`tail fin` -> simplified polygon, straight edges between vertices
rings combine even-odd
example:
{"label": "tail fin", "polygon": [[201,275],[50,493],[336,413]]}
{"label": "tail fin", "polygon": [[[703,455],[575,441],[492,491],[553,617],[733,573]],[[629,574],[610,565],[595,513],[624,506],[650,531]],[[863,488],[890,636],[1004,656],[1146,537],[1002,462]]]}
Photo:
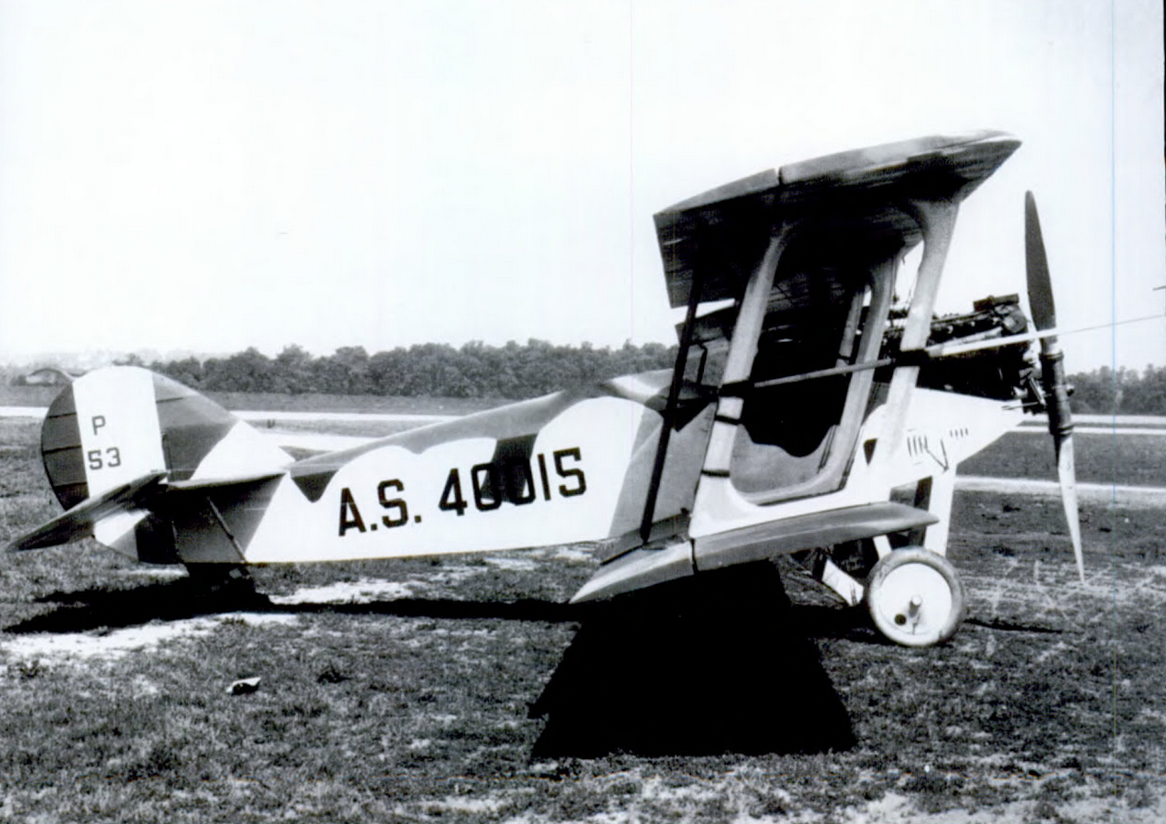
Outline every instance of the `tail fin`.
{"label": "tail fin", "polygon": [[[278,471],[290,461],[289,456],[230,413],[202,395],[166,377],[138,367],[110,367],[86,374],[72,383],[51,404],[42,429],[41,448],[46,471],[54,492],[64,509],[83,508],[87,512],[99,502],[103,505],[83,518],[63,522],[49,534],[57,544],[93,533],[100,542],[141,560],[164,560],[172,554],[166,546],[166,532],[140,504],[140,495],[125,496],[113,492],[128,487],[139,493],[143,478],[162,479],[169,483],[257,476]],[[145,538],[157,551],[140,544]]]}

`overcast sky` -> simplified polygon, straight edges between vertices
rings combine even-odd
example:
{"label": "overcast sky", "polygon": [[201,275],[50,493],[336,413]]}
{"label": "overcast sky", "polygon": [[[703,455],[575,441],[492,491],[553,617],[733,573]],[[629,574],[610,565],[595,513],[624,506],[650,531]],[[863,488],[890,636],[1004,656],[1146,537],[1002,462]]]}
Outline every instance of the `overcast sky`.
{"label": "overcast sky", "polygon": [[[651,216],[673,202],[756,171],[834,151],[929,134],[995,127],[1017,135],[1023,147],[964,206],[941,292],[940,309],[957,311],[984,295],[1023,291],[1023,193],[1033,188],[1040,205],[1062,325],[1071,327],[1161,312],[1166,304],[1163,201],[1162,8],[1158,0],[1021,0],[834,2],[393,2],[382,0],[175,2],[0,0],[0,361],[43,351],[235,351],[254,345],[271,355],[294,342],[320,355],[351,344],[372,351],[419,342],[542,338],[561,343],[674,341]],[[1070,370],[1166,362],[1165,324],[1155,321],[1065,340]]]}

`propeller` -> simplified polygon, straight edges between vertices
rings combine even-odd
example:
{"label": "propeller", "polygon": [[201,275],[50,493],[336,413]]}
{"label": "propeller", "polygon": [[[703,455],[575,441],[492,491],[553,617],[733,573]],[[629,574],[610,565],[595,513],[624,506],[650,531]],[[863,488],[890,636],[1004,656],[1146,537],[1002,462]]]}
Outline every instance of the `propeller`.
{"label": "propeller", "polygon": [[[1085,582],[1083,557],[1080,534],[1071,415],[1062,352],[1055,334],[1041,338],[1041,380],[1045,396],[1050,434],[1053,438],[1064,510],[1080,579]],[[1034,324],[1042,332],[1056,327],[1054,302],[1048,265],[1034,196],[1030,190],[1025,196],[1025,241],[1028,296]]]}

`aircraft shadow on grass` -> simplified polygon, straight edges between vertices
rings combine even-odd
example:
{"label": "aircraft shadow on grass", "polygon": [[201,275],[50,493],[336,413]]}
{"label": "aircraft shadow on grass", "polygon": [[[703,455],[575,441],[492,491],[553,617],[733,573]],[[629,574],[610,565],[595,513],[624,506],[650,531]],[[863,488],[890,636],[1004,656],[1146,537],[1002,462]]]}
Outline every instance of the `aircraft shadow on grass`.
{"label": "aircraft shadow on grass", "polygon": [[492,619],[554,623],[577,622],[588,612],[588,608],[541,600],[527,599],[510,602],[483,602],[448,599],[403,598],[355,603],[275,603],[249,586],[239,586],[228,591],[211,593],[188,578],[159,582],[124,590],[94,589],[52,593],[36,598],[37,602],[56,604],[58,608],[6,627],[2,631],[9,634],[83,632],[98,629],[114,629],[141,625],[155,620],[174,621],[209,615],[223,615],[241,611],[277,614],[321,614],[382,615],[458,619]]}
{"label": "aircraft shadow on grass", "polygon": [[124,590],[92,589],[47,594],[37,600],[58,608],[3,628],[6,634],[85,632],[245,610],[265,613],[383,615],[460,619],[492,619],[579,624],[579,631],[529,714],[547,719],[531,757],[594,756],[620,751],[648,755],[827,751],[848,748],[854,740],[847,714],[802,627],[814,627],[814,634],[877,640],[854,610],[790,606],[777,569],[763,563],[684,580],[605,603],[576,606],[548,601],[484,602],[413,598],[346,604],[273,604],[266,596],[245,588],[208,597],[206,590],[189,579],[153,583]]}
{"label": "aircraft shadow on grass", "polygon": [[848,714],[821,664],[817,649],[798,628],[805,621],[795,617],[775,566],[762,562],[674,582],[611,603],[587,616],[530,714],[546,718],[546,725],[533,750],[532,757],[587,757],[622,751],[646,756],[820,752],[847,749],[855,743]]}

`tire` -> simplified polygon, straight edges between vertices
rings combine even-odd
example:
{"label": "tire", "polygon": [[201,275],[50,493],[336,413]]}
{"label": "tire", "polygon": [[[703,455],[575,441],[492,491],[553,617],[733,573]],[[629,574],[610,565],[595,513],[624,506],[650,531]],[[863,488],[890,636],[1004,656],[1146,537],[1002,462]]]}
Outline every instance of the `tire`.
{"label": "tire", "polygon": [[908,547],[891,552],[875,565],[868,580],[866,591],[867,606],[876,628],[888,639],[903,646],[916,647],[931,646],[948,640],[955,634],[964,616],[965,600],[962,585],[953,566],[942,556],[920,547]]}

